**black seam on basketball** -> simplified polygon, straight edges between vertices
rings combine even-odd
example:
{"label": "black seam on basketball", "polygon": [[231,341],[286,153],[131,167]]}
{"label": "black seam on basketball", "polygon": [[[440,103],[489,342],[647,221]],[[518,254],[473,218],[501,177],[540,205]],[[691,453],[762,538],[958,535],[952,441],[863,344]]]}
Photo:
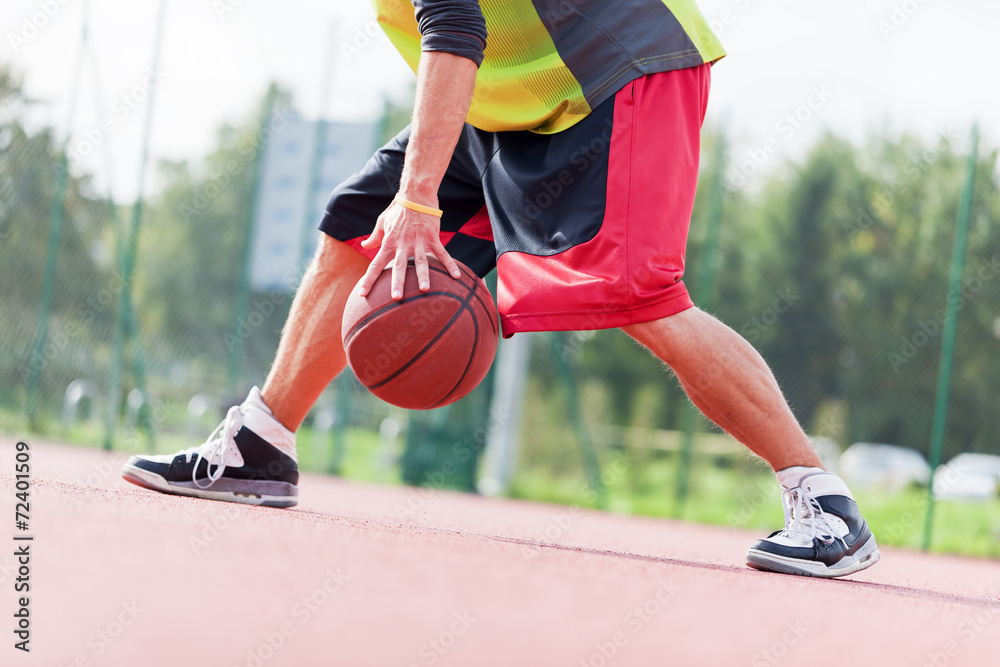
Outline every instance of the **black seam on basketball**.
{"label": "black seam on basketball", "polygon": [[403,304],[432,296],[440,295],[451,296],[461,300],[461,298],[451,292],[443,291],[431,291],[427,292],[422,292],[385,305],[370,313],[352,327],[344,338],[343,343],[345,349],[354,337],[363,326],[379,315],[391,309]]}
{"label": "black seam on basketball", "polygon": [[[366,385],[371,391],[386,384],[412,365],[428,351],[457,320],[465,310],[469,311],[473,318],[476,334],[473,344],[473,354],[478,344],[478,323],[468,303],[475,291],[473,287],[463,300],[451,293],[443,293],[460,300],[460,307],[447,323],[443,325],[433,339],[422,349],[413,355],[408,362],[375,385]],[[438,405],[453,392],[458,385],[454,386],[439,402],[431,405],[434,407]],[[470,355],[470,360],[462,377],[466,375],[474,357]]]}
{"label": "black seam on basketball", "polygon": [[450,391],[446,393],[444,397],[439,401],[431,406],[433,408],[441,405],[454,394],[464,381],[472,365],[476,358],[476,352],[478,347],[479,337],[479,332],[478,321],[475,314],[471,308],[467,308],[472,319],[474,328],[473,347],[466,367],[459,379]]}
{"label": "black seam on basketball", "polygon": [[[350,341],[361,327],[378,315],[400,304],[424,297],[437,294],[451,294],[447,292],[433,291],[435,292],[422,292],[417,294],[383,306],[377,310],[372,312],[365,316],[362,320],[355,324],[344,338],[343,345],[346,347]],[[443,269],[430,265],[429,264],[428,269],[445,275],[451,277],[450,273]],[[473,288],[460,281],[457,281],[468,289],[474,290],[477,285],[477,277],[473,275]],[[415,266],[413,260],[408,260],[407,267]],[[467,275],[463,270],[463,275]]]}
{"label": "black seam on basketball", "polygon": [[368,323],[377,316],[385,312],[402,304],[435,295],[451,295],[450,292],[435,291],[431,292],[424,292],[401,299],[398,301],[393,301],[371,312],[353,326],[345,337],[343,342],[345,347],[364,325]]}
{"label": "black seam on basketball", "polygon": [[[439,401],[430,407],[434,408],[446,403],[461,385],[468,374],[475,359],[479,340],[479,332],[478,319],[469,302],[473,296],[483,308],[490,321],[493,334],[497,335],[497,326],[492,315],[492,309],[486,305],[485,301],[480,295],[478,289],[482,280],[470,270],[466,271],[464,265],[459,265],[460,272],[471,278],[472,286],[465,285],[470,291],[463,303],[463,310],[467,308],[472,319],[474,330],[473,347],[467,365],[459,379],[450,391]],[[443,273],[445,271],[437,270]]]}
{"label": "black seam on basketball", "polygon": [[[494,336],[497,335],[497,326],[490,307],[485,302],[478,289],[482,281],[478,276],[466,267],[459,265],[461,274],[470,278],[472,285],[456,280],[468,290],[464,298],[446,291],[423,292],[385,305],[367,315],[360,321],[354,325],[345,337],[343,343],[346,348],[362,327],[383,313],[403,304],[431,296],[445,296],[459,300],[459,308],[430,341],[397,370],[377,383],[365,386],[370,390],[376,390],[396,378],[410,367],[438,342],[447,330],[451,328],[462,314],[467,310],[471,317],[474,329],[473,346],[465,368],[459,379],[441,399],[428,408],[434,408],[446,403],[465,380],[475,360],[478,349],[480,328],[477,316],[470,302],[474,297],[488,316]],[[429,264],[428,270],[437,272],[452,278],[451,274],[446,270]],[[416,266],[411,259],[406,266]]]}
{"label": "black seam on basketball", "polygon": [[440,328],[438,332],[422,349],[417,352],[402,366],[393,373],[379,382],[371,385],[364,385],[371,390],[377,389],[396,377],[412,365],[428,350],[435,344],[452,325],[463,312],[465,310],[466,302],[456,295],[448,292],[444,292],[440,294],[459,300],[460,306],[454,315]]}
{"label": "black seam on basketball", "polygon": [[473,273],[471,276],[474,285],[473,290],[475,296],[489,318],[491,324],[491,328],[494,334],[498,334],[497,325],[494,317],[492,317],[493,309],[494,311],[492,300],[488,306],[485,299],[479,294],[478,286],[479,288],[481,281],[481,279]]}
{"label": "black seam on basketball", "polygon": [[478,276],[472,276],[473,280],[473,285],[467,297],[463,302],[463,306],[462,311],[467,309],[472,319],[474,328],[473,347],[465,369],[459,379],[450,391],[439,401],[431,406],[432,408],[444,404],[461,385],[466,377],[476,357],[476,352],[478,348],[479,334],[478,318],[469,303],[474,296],[482,305],[482,301],[478,295],[479,280]]}
{"label": "black seam on basketball", "polygon": [[[453,295],[449,292],[433,291],[431,292],[422,292],[385,305],[367,315],[353,326],[348,332],[343,341],[343,345],[346,347],[356,334],[359,329],[376,317],[390,309],[407,302],[433,295],[440,295],[442,294]],[[478,277],[472,274],[473,284],[471,287],[460,281],[457,281],[472,292],[478,292]],[[450,278],[451,276],[447,271],[433,266],[428,266],[429,270],[444,274]],[[477,296],[481,303],[489,312],[482,299]],[[412,260],[410,260],[407,266],[413,266]],[[463,275],[469,275],[462,271]],[[467,303],[463,299],[462,304]]]}
{"label": "black seam on basketball", "polygon": [[477,285],[474,295],[476,299],[482,307],[490,322],[492,331],[495,335],[498,333],[495,319],[492,315],[494,310],[492,301],[490,301],[488,306],[485,299],[480,296]]}
{"label": "black seam on basketball", "polygon": [[462,271],[462,266],[459,267],[462,275],[472,277],[472,284],[471,286],[458,279],[453,278],[447,270],[428,265],[428,270],[441,273],[450,278],[457,281],[460,284],[470,290],[475,290],[479,279],[475,274],[468,274]]}

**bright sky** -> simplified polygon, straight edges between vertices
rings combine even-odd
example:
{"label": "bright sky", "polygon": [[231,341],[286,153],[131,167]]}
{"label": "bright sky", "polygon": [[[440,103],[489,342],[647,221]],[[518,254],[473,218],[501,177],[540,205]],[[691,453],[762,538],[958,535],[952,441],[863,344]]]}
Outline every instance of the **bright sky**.
{"label": "bright sky", "polygon": [[[708,125],[725,127],[733,143],[734,166],[769,146],[763,172],[787,158],[799,158],[824,130],[832,129],[860,144],[871,131],[912,132],[930,140],[943,131],[959,137],[963,146],[972,122],[978,119],[986,147],[1000,144],[1000,49],[991,46],[1000,20],[1000,3],[995,0],[841,0],[835,4],[804,0],[701,0],[702,11],[715,27],[730,55],[714,69]],[[74,146],[88,137],[100,138],[100,149],[81,159],[75,169],[95,174],[100,188],[111,182],[116,197],[125,202],[136,195],[145,107],[121,98],[137,87],[156,85],[151,154],[154,159],[198,158],[213,146],[216,129],[224,122],[242,123],[272,78],[293,90],[297,105],[307,118],[322,112],[332,119],[361,120],[376,117],[385,97],[404,98],[414,77],[375,25],[368,0],[282,0],[167,0],[159,84],[146,75],[152,56],[159,1],[89,0],[90,37],[72,130]],[[28,94],[44,102],[33,111],[32,123],[53,125],[65,136],[83,17],[88,0],[5,0],[0,7],[0,62],[12,64],[23,77]],[[320,103],[321,80],[332,30],[333,95],[326,105]],[[800,121],[782,120],[798,111]]]}

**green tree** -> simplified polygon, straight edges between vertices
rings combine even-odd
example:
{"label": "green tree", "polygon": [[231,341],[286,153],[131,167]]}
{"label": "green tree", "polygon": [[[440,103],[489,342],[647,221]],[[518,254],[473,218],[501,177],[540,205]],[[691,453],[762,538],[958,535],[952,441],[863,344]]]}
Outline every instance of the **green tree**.
{"label": "green tree", "polygon": [[47,344],[40,359],[32,359],[30,353],[36,333],[46,253],[50,241],[49,222],[56,191],[61,146],[48,127],[30,133],[21,120],[34,103],[24,96],[20,82],[10,69],[0,66],[0,301],[4,322],[0,327],[0,404],[19,408],[29,373],[40,374],[43,410],[52,410],[61,401],[61,391],[72,378],[90,376],[94,358],[102,354],[101,342],[111,319],[111,310],[102,305],[103,291],[115,286],[111,258],[107,248],[111,205],[102,198],[94,195],[87,176],[69,174],[64,205],[64,219],[58,244]]}

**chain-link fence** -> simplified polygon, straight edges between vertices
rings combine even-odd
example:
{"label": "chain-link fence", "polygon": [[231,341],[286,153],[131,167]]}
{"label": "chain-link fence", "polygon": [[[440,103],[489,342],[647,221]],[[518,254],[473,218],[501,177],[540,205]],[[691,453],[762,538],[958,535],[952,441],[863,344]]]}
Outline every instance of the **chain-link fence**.
{"label": "chain-link fence", "polygon": [[[929,457],[948,304],[956,312],[954,353],[943,441],[943,463],[966,451],[1000,455],[995,416],[1000,413],[1000,233],[995,150],[984,139],[976,166],[963,271],[955,288],[949,288],[957,216],[971,148],[963,135],[945,131],[935,143],[904,137],[875,138],[861,147],[828,135],[799,162],[759,175],[751,158],[723,158],[710,131],[706,137],[706,162],[691,231],[688,286],[717,316],[746,337],[766,357],[807,432],[828,438],[839,450],[859,441],[897,445]],[[0,425],[7,432],[35,431],[101,445],[109,434],[116,448],[197,444],[230,404],[265,379],[304,263],[278,289],[247,289],[246,262],[260,157],[270,139],[259,109],[237,126],[220,129],[216,149],[200,163],[160,163],[161,188],[138,211],[97,193],[85,173],[63,171],[60,145],[49,129],[26,130],[21,119],[26,103],[13,78],[0,68],[0,366]],[[593,488],[576,446],[583,437],[592,438],[603,467],[642,449],[644,457],[676,457],[684,439],[665,434],[685,431],[685,399],[671,375],[619,332],[565,335],[556,347],[537,338],[526,397],[522,461],[514,493],[528,494],[533,469],[571,480],[575,490]],[[320,401],[307,422],[319,469],[337,470],[356,429],[389,441],[406,434],[407,416],[371,397],[358,383],[344,376]],[[488,420],[485,403],[437,436],[428,435],[435,418],[422,416],[411,432],[453,443]],[[706,424],[695,425],[694,449],[724,465],[749,466],[717,445]],[[426,447],[407,452],[414,463],[405,481],[416,482],[443,464]],[[629,464],[616,481],[630,491],[673,484],[676,478],[650,479]],[[131,285],[122,274],[133,215],[140,216]],[[568,393],[553,354],[564,357],[579,394]],[[713,188],[721,192],[718,218],[710,225]],[[587,431],[569,428],[575,403]],[[471,472],[464,467],[454,485],[469,488]],[[287,99],[277,92],[264,105],[286,106]]]}

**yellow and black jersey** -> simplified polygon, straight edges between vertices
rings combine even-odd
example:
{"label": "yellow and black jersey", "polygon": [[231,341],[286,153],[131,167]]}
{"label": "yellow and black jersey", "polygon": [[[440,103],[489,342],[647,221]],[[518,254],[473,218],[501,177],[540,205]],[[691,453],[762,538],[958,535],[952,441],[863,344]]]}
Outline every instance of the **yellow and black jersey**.
{"label": "yellow and black jersey", "polygon": [[[470,124],[486,131],[530,130],[541,133],[557,133],[575,124],[632,80],[647,74],[687,68],[720,60],[726,53],[693,0],[479,0],[477,15],[470,16],[478,4],[471,0],[373,0],[380,25],[415,72],[422,50],[445,50],[467,55],[465,50],[447,48],[448,36],[474,34],[469,43],[480,45],[481,53],[468,56],[481,63],[473,100],[467,119]],[[485,48],[481,47],[483,33],[468,27],[476,18],[485,24]]]}

